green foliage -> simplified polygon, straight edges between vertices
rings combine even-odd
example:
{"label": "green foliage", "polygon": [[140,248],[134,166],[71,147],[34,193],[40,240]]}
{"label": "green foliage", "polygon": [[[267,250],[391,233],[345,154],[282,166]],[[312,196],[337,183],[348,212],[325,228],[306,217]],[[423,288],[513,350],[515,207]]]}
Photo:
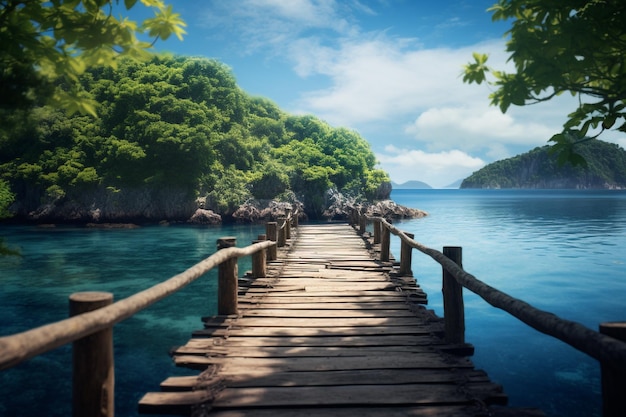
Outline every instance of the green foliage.
{"label": "green foliage", "polygon": [[8,210],[9,205],[14,201],[15,197],[14,193],[11,192],[9,184],[5,180],[0,180],[0,219],[5,218],[10,216],[10,212]]}
{"label": "green foliage", "polygon": [[576,144],[575,150],[585,161],[585,165],[575,165],[565,161],[563,155],[557,155],[551,147],[545,146],[517,156],[490,164],[474,173],[463,181],[461,188],[626,188],[626,151],[616,145],[598,140],[594,140]]}
{"label": "green foliage", "polygon": [[467,83],[481,83],[487,80],[495,89],[490,98],[493,105],[499,106],[502,112],[506,112],[511,105],[521,106],[546,101],[566,92],[579,97],[579,107],[569,114],[563,132],[552,138],[556,150],[564,152],[571,162],[581,162],[580,155],[573,152],[569,143],[587,139],[592,128],[601,130],[595,137],[610,128],[626,133],[626,38],[623,31],[626,26],[626,3],[622,0],[586,0],[564,1],[526,0],[501,0],[489,9],[493,14],[493,20],[512,20],[512,26],[508,33],[507,50],[516,70],[513,74],[487,67],[488,56],[474,52],[472,62],[465,66],[463,81]]}
{"label": "green foliage", "polygon": [[355,132],[341,128],[333,128],[315,117],[286,115],[270,100],[249,97],[239,89],[229,69],[221,63],[206,59],[171,57],[153,57],[150,61],[120,60],[115,68],[104,66],[87,69],[79,79],[81,87],[99,103],[100,118],[74,114],[48,106],[38,107],[27,113],[16,111],[9,114],[13,122],[0,125],[0,174],[10,182],[19,199],[32,211],[41,203],[65,200],[72,201],[87,193],[97,194],[111,188],[122,195],[130,189],[174,189],[187,193],[190,197],[207,196],[208,205],[223,214],[230,213],[249,198],[266,199],[294,194],[313,212],[320,213],[326,191],[331,188],[357,195],[373,195],[381,182],[388,181],[386,174],[374,168],[376,161],[368,143]]}
{"label": "green foliage", "polygon": [[185,24],[175,12],[161,0],[142,0],[141,4],[155,11],[154,17],[138,23],[116,15],[121,11],[126,11],[136,6],[137,0],[125,0],[123,9],[117,0],[57,0],[52,2],[23,0],[2,0],[0,4],[0,93],[2,99],[2,110],[28,107],[45,102],[65,109],[72,113],[76,112],[95,115],[97,103],[81,88],[78,80],[87,68],[99,65],[116,66],[121,56],[147,60],[152,44],[139,40],[138,35],[146,34],[156,40],[167,40],[172,34],[182,40]]}

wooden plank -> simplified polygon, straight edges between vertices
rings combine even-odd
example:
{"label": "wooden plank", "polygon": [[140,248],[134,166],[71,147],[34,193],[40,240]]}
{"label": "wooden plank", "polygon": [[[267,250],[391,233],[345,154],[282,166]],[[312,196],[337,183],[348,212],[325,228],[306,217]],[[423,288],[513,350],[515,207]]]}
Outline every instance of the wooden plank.
{"label": "wooden plank", "polygon": [[270,370],[262,370],[249,374],[225,374],[218,378],[207,378],[203,379],[196,376],[170,377],[161,383],[162,390],[171,391],[178,391],[198,389],[206,387],[211,387],[217,384],[234,388],[267,387],[316,386],[376,385],[417,384],[461,384],[490,382],[488,376],[483,372],[469,369],[443,370],[421,370],[417,372],[412,369],[381,369],[377,370],[350,370],[326,372],[289,372],[277,373]]}
{"label": "wooden plank", "polygon": [[354,335],[313,337],[301,336],[274,336],[240,337],[232,334],[226,339],[219,338],[213,339],[201,338],[203,339],[190,339],[186,346],[198,348],[205,346],[212,346],[221,345],[227,342],[229,347],[246,346],[265,346],[269,347],[278,346],[339,346],[344,345],[357,346],[400,346],[404,345],[415,346],[437,346],[443,343],[441,339],[434,337],[429,333],[425,333],[418,335],[414,334],[408,335]]}
{"label": "wooden plank", "polygon": [[379,318],[383,319],[387,318],[410,317],[414,319],[415,315],[410,311],[406,309],[402,310],[378,309],[359,310],[353,309],[314,310],[277,308],[273,309],[268,308],[266,309],[255,309],[242,312],[242,318],[255,317],[269,317],[282,320],[284,318],[334,318],[338,319],[349,318]]}
{"label": "wooden plank", "polygon": [[312,387],[300,387],[228,388],[218,393],[212,404],[213,408],[244,407],[309,407],[332,406],[400,405],[415,404],[425,405],[442,404],[468,404],[468,397],[457,386],[448,385],[403,384],[405,385],[347,386],[324,387],[322,396],[319,389]]}
{"label": "wooden plank", "polygon": [[193,405],[212,401],[214,397],[212,392],[205,390],[181,392],[151,392],[147,393],[140,399],[138,407],[139,413],[156,414],[176,414],[189,415]]}
{"label": "wooden plank", "polygon": [[235,321],[232,325],[239,328],[260,327],[292,327],[321,328],[344,327],[380,327],[417,326],[422,323],[414,316],[412,317],[392,317],[394,318],[378,317],[318,318],[291,318],[279,317],[275,318],[261,317],[249,317]]}
{"label": "wooden plank", "polygon": [[375,327],[336,327],[318,328],[296,327],[257,327],[231,328],[224,332],[216,331],[212,329],[207,329],[195,331],[194,335],[205,337],[213,335],[257,337],[262,336],[315,336],[319,337],[332,336],[346,336],[397,335],[425,335],[443,331],[443,323],[434,323],[429,325],[409,326]]}
{"label": "wooden plank", "polygon": [[190,346],[182,346],[172,351],[172,354],[179,355],[193,355],[216,356],[220,355],[228,357],[269,358],[321,357],[362,357],[376,354],[381,355],[393,355],[400,352],[407,353],[432,353],[430,346],[424,346],[420,347],[412,346],[357,346],[353,347],[339,346],[317,346],[313,347],[293,346],[268,347],[262,346],[234,347],[229,345],[228,348],[221,346],[198,347]]}
{"label": "wooden plank", "polygon": [[220,365],[220,373],[253,373],[265,368],[271,369],[275,371],[332,371],[358,369],[441,369],[474,367],[467,359],[450,356],[446,358],[436,354],[409,354],[395,353],[394,355],[382,356],[342,357],[337,360],[330,360],[331,357],[311,357],[285,358],[205,357],[192,355],[184,355],[174,356],[174,361],[177,366],[183,366],[198,369],[204,369],[211,365]]}
{"label": "wooden plank", "polygon": [[216,417],[333,417],[376,417],[380,416],[391,417],[472,417],[485,416],[484,410],[477,406],[425,406],[399,406],[395,407],[387,406],[382,410],[376,407],[342,407],[338,408],[334,407],[313,407],[302,410],[295,410],[287,408],[251,408],[235,410],[216,410],[210,414]]}
{"label": "wooden plank", "polygon": [[239,308],[244,310],[244,316],[247,309],[264,310],[274,310],[278,304],[281,309],[298,310],[314,310],[318,311],[331,310],[380,310],[389,311],[398,310],[407,311],[407,303],[393,300],[386,302],[364,302],[360,303],[356,302],[341,302],[323,299],[318,302],[286,302],[279,300],[271,299],[261,305],[260,301],[239,303]]}

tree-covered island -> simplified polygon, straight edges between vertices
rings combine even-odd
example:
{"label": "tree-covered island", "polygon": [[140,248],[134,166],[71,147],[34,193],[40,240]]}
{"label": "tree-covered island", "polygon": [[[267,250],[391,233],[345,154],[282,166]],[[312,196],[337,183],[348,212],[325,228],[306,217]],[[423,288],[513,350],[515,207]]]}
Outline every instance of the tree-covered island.
{"label": "tree-covered island", "polygon": [[599,140],[581,142],[577,146],[577,150],[584,159],[586,164],[559,163],[559,157],[549,145],[538,147],[526,153],[491,163],[464,179],[460,188],[505,189],[626,189],[626,151],[617,145]]}
{"label": "tree-covered island", "polygon": [[79,77],[81,92],[98,105],[98,117],[47,105],[18,110],[2,109],[4,121],[0,127],[0,175],[16,197],[10,211],[21,220],[89,222],[187,220],[200,207],[231,218],[241,205],[252,200],[300,201],[310,218],[320,217],[328,204],[329,190],[365,200],[389,198],[388,175],[375,167],[376,159],[368,144],[357,132],[343,128],[334,128],[313,116],[287,114],[267,99],[250,96],[239,88],[229,68],[217,61],[201,58],[156,56],[147,61],[120,59],[115,68],[95,65]]}

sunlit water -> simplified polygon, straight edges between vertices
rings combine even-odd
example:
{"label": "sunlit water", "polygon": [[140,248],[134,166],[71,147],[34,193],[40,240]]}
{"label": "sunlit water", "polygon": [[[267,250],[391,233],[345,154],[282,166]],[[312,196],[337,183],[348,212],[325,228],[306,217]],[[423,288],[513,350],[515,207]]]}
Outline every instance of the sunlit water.
{"label": "sunlit water", "polygon": [[[402,222],[395,226],[415,234],[415,240],[441,251],[443,246],[463,246],[463,268],[486,283],[535,306],[596,330],[602,321],[626,321],[626,192],[613,191],[397,190],[391,196],[397,203],[422,209],[430,213],[426,218]],[[475,346],[476,352],[472,359],[476,366],[487,371],[493,380],[503,385],[511,405],[540,407],[551,417],[601,416],[600,370],[597,361],[558,341],[535,331],[500,310],[494,308],[475,295],[465,289],[466,325],[466,340]],[[424,254],[413,251],[413,272],[429,296],[429,306],[442,316],[441,285],[441,267]],[[399,240],[392,238],[392,252],[399,255]]]}
{"label": "sunlit water", "polygon": [[[429,211],[429,217],[397,223],[398,228],[415,234],[415,240],[440,251],[443,246],[462,246],[464,269],[485,282],[540,308],[595,329],[601,321],[626,320],[626,258],[623,248],[626,243],[626,192],[482,191],[448,190],[397,191],[391,197],[399,203]],[[128,230],[99,230],[60,227],[0,226],[0,234],[9,246],[21,249],[22,258],[0,258],[0,335],[10,334],[67,317],[68,294],[78,291],[112,291],[118,300],[174,275],[214,252],[216,239],[222,236],[237,236],[239,246],[245,246],[263,232],[263,226],[208,227],[154,226]],[[511,405],[540,407],[552,417],[600,416],[600,373],[596,361],[567,346],[532,330],[465,290],[467,340],[477,348],[473,360],[477,367],[486,370],[494,381],[503,384]],[[192,331],[201,328],[200,316],[216,314],[216,273],[209,273],[188,287],[115,327],[116,416],[136,416],[137,402],[145,392],[158,390],[159,383],[168,376],[194,373],[173,366],[168,354],[169,348],[186,343]],[[63,347],[0,374],[0,416],[70,416],[71,378],[71,347]],[[441,315],[441,266],[414,250],[412,269],[429,296],[429,307]],[[400,254],[398,238],[392,238],[392,253]],[[240,272],[250,269],[248,258],[239,262]]]}
{"label": "sunlit water", "polygon": [[[68,295],[78,291],[111,291],[118,300],[151,286],[183,271],[216,251],[216,238],[235,235],[239,246],[246,246],[265,230],[263,226],[211,227],[153,226],[127,230],[104,230],[66,227],[44,228],[33,226],[3,226],[0,232],[8,246],[21,249],[22,258],[0,257],[0,314],[0,335],[7,335],[66,318],[68,314]],[[216,272],[212,271],[178,292],[114,327],[116,416],[137,416],[137,401],[148,391],[158,391],[160,382],[169,376],[194,374],[174,366],[168,352],[173,346],[185,344],[193,331],[202,328],[201,316],[216,314]],[[71,347],[66,346],[0,373],[0,416],[71,416]],[[241,258],[238,269],[243,273],[250,268],[250,258]]]}

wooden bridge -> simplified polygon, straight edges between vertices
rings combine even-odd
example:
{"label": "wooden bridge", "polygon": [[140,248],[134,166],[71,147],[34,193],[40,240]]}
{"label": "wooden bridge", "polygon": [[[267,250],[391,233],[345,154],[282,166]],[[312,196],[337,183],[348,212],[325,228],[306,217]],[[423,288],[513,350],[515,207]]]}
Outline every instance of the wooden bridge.
{"label": "wooden bridge", "polygon": [[[326,223],[301,226],[291,235],[291,224],[298,220],[288,215],[267,225],[267,238],[244,248],[231,247],[233,238],[220,239],[222,250],[170,279],[113,304],[111,293],[91,292],[73,294],[70,298],[71,318],[13,335],[0,337],[0,371],[67,343],[73,343],[73,412],[75,416],[114,416],[112,327],[199,278],[212,268],[219,267],[218,316],[204,318],[204,328],[194,332],[187,344],[172,351],[175,364],[199,370],[196,376],[170,377],[161,383],[160,392],[147,393],[138,404],[141,413],[208,415],[219,417],[342,416],[540,416],[540,410],[506,408],[506,394],[483,372],[475,369],[469,358],[474,348],[465,342],[462,288],[470,289],[492,305],[502,309],[541,332],[551,335],[599,360],[602,367],[603,417],[626,416],[626,323],[603,323],[599,333],[535,308],[486,285],[462,269],[460,248],[445,248],[443,253],[422,245],[381,218],[369,218],[356,214],[351,224]],[[426,297],[411,274],[411,255],[414,248],[442,265],[444,315],[441,319],[425,308]],[[237,258],[252,255],[252,272],[240,279],[237,267]],[[401,238],[401,260],[396,263],[389,252],[390,233]],[[367,222],[372,221],[373,233],[366,232]]]}
{"label": "wooden bridge", "polygon": [[173,353],[176,364],[203,370],[198,376],[169,378],[160,385],[165,392],[146,394],[138,408],[143,412],[186,414],[203,415],[205,411],[220,416],[280,416],[304,414],[308,416],[469,416],[486,415],[488,405],[507,403],[500,387],[490,382],[486,374],[476,370],[464,354],[472,351],[468,345],[447,345],[443,336],[443,322],[423,307],[426,297],[413,278],[397,276],[392,263],[375,261],[364,240],[348,224],[320,224],[299,227],[297,240],[281,258],[271,264],[266,278],[259,278],[250,283],[239,299],[239,314],[205,319],[205,329],[194,333],[194,337]]}

